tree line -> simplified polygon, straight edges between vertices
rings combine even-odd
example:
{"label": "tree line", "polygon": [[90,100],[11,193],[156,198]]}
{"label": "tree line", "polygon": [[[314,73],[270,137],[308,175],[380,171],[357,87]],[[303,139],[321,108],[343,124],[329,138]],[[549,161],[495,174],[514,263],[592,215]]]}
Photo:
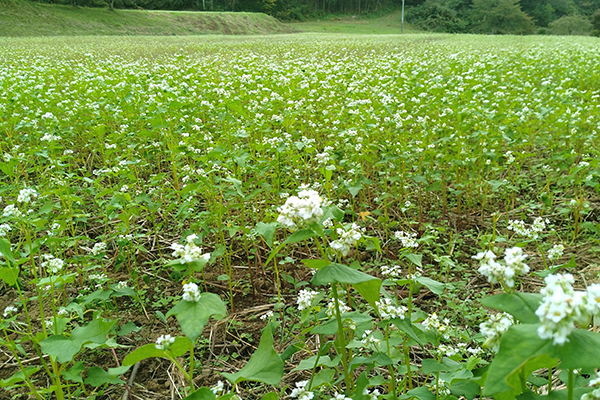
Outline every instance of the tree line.
{"label": "tree line", "polygon": [[79,6],[161,10],[212,11],[239,11],[264,12],[282,20],[305,20],[309,18],[324,18],[342,15],[369,15],[386,13],[399,8],[405,2],[406,10],[406,22],[418,29],[437,32],[465,33],[514,34],[544,33],[566,35],[576,34],[581,35],[592,34],[600,36],[600,0],[33,0],[47,3],[68,4]]}

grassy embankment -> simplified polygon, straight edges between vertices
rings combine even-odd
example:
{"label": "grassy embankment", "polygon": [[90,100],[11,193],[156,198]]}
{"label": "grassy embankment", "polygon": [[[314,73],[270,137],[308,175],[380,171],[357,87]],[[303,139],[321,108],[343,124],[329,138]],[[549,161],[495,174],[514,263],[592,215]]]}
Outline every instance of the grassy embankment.
{"label": "grassy embankment", "polygon": [[294,29],[265,14],[255,13],[215,13],[125,10],[117,10],[113,12],[106,8],[89,8],[42,4],[19,0],[0,0],[0,36],[48,36],[71,35],[187,35],[210,34],[260,34],[289,33]]}
{"label": "grassy embankment", "polygon": [[[169,11],[125,10],[110,11],[106,8],[96,8],[76,7],[35,3],[23,0],[0,0],[0,36],[39,36],[104,35],[175,35],[230,34],[269,34],[301,32],[366,34],[400,34],[400,14],[394,13],[376,18],[366,18],[351,16],[302,22],[282,23],[267,15],[258,13],[192,12]],[[405,25],[405,32],[411,32],[410,27]]]}

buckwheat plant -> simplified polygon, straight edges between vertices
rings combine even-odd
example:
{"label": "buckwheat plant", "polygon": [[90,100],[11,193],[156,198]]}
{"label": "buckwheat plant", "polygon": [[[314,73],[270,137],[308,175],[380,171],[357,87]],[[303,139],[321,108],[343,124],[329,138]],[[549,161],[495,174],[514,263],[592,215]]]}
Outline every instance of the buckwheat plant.
{"label": "buckwheat plant", "polygon": [[504,265],[496,261],[496,255],[490,250],[479,253],[472,257],[480,262],[479,272],[486,277],[491,284],[500,283],[506,292],[514,292],[515,278],[528,272],[530,267],[524,261],[526,257],[521,248],[517,247],[513,247],[505,250]]}

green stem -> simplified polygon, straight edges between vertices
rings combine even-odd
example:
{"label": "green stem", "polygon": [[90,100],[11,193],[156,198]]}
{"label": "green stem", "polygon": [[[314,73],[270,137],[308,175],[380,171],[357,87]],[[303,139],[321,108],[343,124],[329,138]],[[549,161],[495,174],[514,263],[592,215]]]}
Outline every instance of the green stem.
{"label": "green stem", "polygon": [[567,391],[568,389],[567,396],[567,400],[573,400],[574,380],[575,376],[574,371],[573,369],[568,369],[568,374]]}
{"label": "green stem", "polygon": [[194,347],[195,343],[191,343],[190,348],[190,360],[189,377],[190,391],[192,394],[195,390],[193,381],[193,377],[195,365],[194,354]]}
{"label": "green stem", "polygon": [[409,347],[407,346],[406,341],[403,344],[405,360],[405,363],[407,367],[406,378],[408,385],[409,390],[413,389],[412,381],[412,377],[410,361]]}
{"label": "green stem", "polygon": [[552,391],[553,370],[553,369],[551,366],[548,370],[548,395],[550,395]]}
{"label": "green stem", "polygon": [[342,362],[344,377],[346,384],[346,390],[348,395],[352,394],[353,384],[352,379],[348,372],[348,360],[346,352],[346,345],[344,337],[343,327],[343,323],[341,318],[341,314],[339,308],[339,297],[337,289],[337,282],[332,284],[332,290],[334,298],[335,304],[335,312],[338,325],[337,341],[338,343],[338,350],[342,355]]}

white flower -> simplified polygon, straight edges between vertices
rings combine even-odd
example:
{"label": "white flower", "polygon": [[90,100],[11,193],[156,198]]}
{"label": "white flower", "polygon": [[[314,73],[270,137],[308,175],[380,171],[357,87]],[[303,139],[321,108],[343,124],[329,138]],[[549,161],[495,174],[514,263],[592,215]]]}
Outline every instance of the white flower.
{"label": "white flower", "polygon": [[216,395],[220,394],[224,389],[224,385],[222,381],[220,379],[215,386],[210,389],[215,395]]}
{"label": "white flower", "polygon": [[391,266],[387,266],[383,265],[385,266],[381,266],[381,272],[384,277],[392,279],[396,279],[401,277],[401,267],[398,265]]}
{"label": "white flower", "polygon": [[349,252],[352,246],[354,246],[361,237],[364,230],[365,229],[360,227],[356,224],[354,222],[348,232],[341,228],[337,228],[338,239],[330,243],[330,247],[337,253],[341,254],[342,256],[346,256]]}
{"label": "white flower", "polygon": [[97,255],[99,254],[106,249],[107,246],[105,242],[101,242],[94,244],[94,245],[91,251],[93,255]]}
{"label": "white flower", "polygon": [[505,250],[505,255],[504,260],[506,265],[501,264],[495,260],[496,256],[492,251],[481,252],[471,258],[473,258],[480,261],[480,267],[478,270],[481,274],[487,277],[488,281],[493,284],[500,282],[509,287],[514,287],[514,280],[516,276],[524,274],[529,271],[529,267],[524,262],[526,255],[524,255],[521,248],[517,247],[513,247]]}
{"label": "white flower", "polygon": [[[327,308],[326,313],[328,317],[332,318],[336,315],[335,306],[336,304],[335,299],[331,299],[329,303]],[[337,303],[339,308],[340,315],[351,311],[351,308],[342,303],[338,301]]]}
{"label": "white flower", "polygon": [[175,339],[168,334],[166,335],[161,335],[156,341],[155,347],[159,350],[166,350],[170,345],[174,343]]}
{"label": "white flower", "polygon": [[26,203],[26,204],[30,202],[32,198],[36,198],[38,197],[38,193],[33,189],[26,188],[21,190],[20,190],[19,194],[17,198],[17,202],[22,203]]}
{"label": "white flower", "polygon": [[401,241],[404,248],[414,248],[418,247],[418,243],[416,239],[416,233],[407,232],[401,231],[396,231],[394,234],[395,238]]}
{"label": "white flower", "polygon": [[196,245],[193,241],[198,237],[194,234],[193,234],[186,237],[186,246],[174,243],[170,247],[175,251],[171,254],[175,257],[178,257],[181,264],[193,262],[202,260],[206,262],[210,260],[210,253],[202,254],[201,252],[201,248]]}
{"label": "white flower", "polygon": [[383,320],[387,320],[391,319],[396,318],[404,319],[407,308],[403,306],[398,306],[394,304],[391,299],[387,298],[383,298],[375,303],[380,314]]}
{"label": "white flower", "polygon": [[296,388],[292,390],[292,392],[290,395],[291,398],[298,398],[298,400],[310,400],[314,397],[314,393],[305,389],[305,388],[309,381],[305,380],[306,381],[301,381],[296,383]]}
{"label": "white flower", "polygon": [[200,300],[201,296],[201,294],[197,285],[193,283],[188,283],[183,286],[183,289],[184,293],[182,297],[184,301],[192,302],[196,302]]}
{"label": "white flower", "polygon": [[12,229],[9,224],[0,224],[0,237],[6,237],[7,235]]}
{"label": "white flower", "polygon": [[561,257],[563,255],[564,251],[564,246],[561,244],[555,244],[548,252],[548,259],[552,261],[557,259]]}
{"label": "white flower", "polygon": [[3,314],[4,318],[6,318],[10,316],[12,314],[17,312],[19,310],[14,306],[10,305],[6,307]]}
{"label": "white flower", "polygon": [[119,290],[124,290],[128,288],[128,282],[126,281],[119,281],[116,286],[116,289]]}
{"label": "white flower", "polygon": [[283,226],[292,231],[296,230],[300,227],[314,222],[318,222],[323,215],[322,206],[323,200],[315,190],[309,189],[301,189],[297,196],[290,196],[283,205],[278,208],[279,215],[277,221]]}
{"label": "white flower", "polygon": [[488,321],[480,324],[480,332],[486,339],[483,346],[489,348],[496,353],[499,349],[502,334],[512,325],[514,324],[514,319],[508,314],[504,313],[500,313],[495,315],[492,315]]}
{"label": "white flower", "polygon": [[312,308],[312,304],[318,294],[318,292],[310,290],[311,289],[303,289],[299,291],[298,296],[297,302],[298,306],[298,310],[303,311],[301,310]]}
{"label": "white flower", "polygon": [[540,292],[544,297],[541,304],[536,311],[536,315],[540,318],[541,325],[538,329],[538,335],[543,339],[553,339],[554,345],[562,345],[568,341],[568,337],[572,331],[576,328],[575,324],[582,326],[587,326],[590,316],[598,312],[598,306],[600,299],[600,285],[591,285],[586,292],[577,292],[573,290],[572,285],[575,282],[573,276],[569,274],[555,274],[545,278],[546,286]]}
{"label": "white flower", "polygon": [[47,268],[47,269],[50,274],[55,274],[59,272],[64,266],[64,261],[49,254],[45,254],[41,257],[46,260],[41,263],[42,268]]}
{"label": "white flower", "polygon": [[10,204],[5,207],[3,211],[3,216],[6,217],[15,217],[19,218],[23,215],[21,211],[19,210],[15,204]]}

